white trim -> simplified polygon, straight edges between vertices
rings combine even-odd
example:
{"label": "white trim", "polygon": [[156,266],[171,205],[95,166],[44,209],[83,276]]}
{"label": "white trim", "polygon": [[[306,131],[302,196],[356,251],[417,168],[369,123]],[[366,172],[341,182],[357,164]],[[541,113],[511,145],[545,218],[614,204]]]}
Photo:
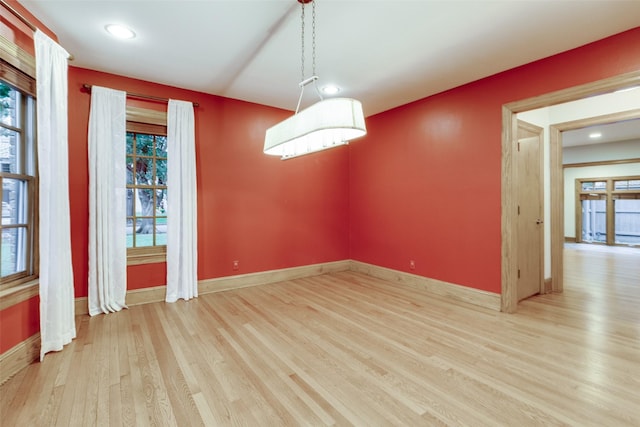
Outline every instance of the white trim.
{"label": "white trim", "polygon": [[[468,303],[500,312],[500,295],[493,293],[437,280],[352,260],[345,260],[326,263],[218,278],[198,281],[200,295],[274,283],[342,271],[352,271],[365,274],[401,285],[409,286],[450,299],[454,302]],[[40,333],[24,341],[0,356],[0,364],[2,368],[0,375],[0,384],[38,358]],[[127,291],[128,306],[138,305],[164,301],[165,293],[165,285]],[[88,315],[87,297],[75,298],[75,315]]]}
{"label": "white trim", "polygon": [[[198,289],[199,295],[273,283],[329,273],[349,270],[349,260],[332,262],[253,273],[217,278],[202,280],[198,281]],[[166,285],[152,287],[127,291],[126,298],[127,306],[132,306],[156,302],[164,301]],[[76,298],[75,310],[77,315],[88,315],[87,297]]]}
{"label": "white trim", "polygon": [[38,332],[0,355],[0,386],[21,370],[29,365],[38,359],[40,354],[40,341],[41,337],[39,332]]}
{"label": "white trim", "polygon": [[[198,286],[200,295],[274,283],[335,272],[346,271],[355,271],[403,285],[411,286],[459,302],[468,303],[498,311],[500,310],[500,295],[490,292],[467,287],[390,269],[352,260],[339,261],[232,276],[202,280],[198,282]],[[165,285],[153,287],[128,291],[126,299],[129,306],[164,301]],[[87,314],[86,298],[76,298],[76,314]]]}
{"label": "white trim", "polygon": [[349,260],[339,261],[319,264],[268,271],[227,277],[204,280],[199,282],[200,290],[202,294],[229,290],[252,286],[268,284],[329,273],[349,270]]}
{"label": "white trim", "polygon": [[350,263],[350,270],[366,274],[378,278],[399,284],[405,285],[424,290],[435,295],[442,296],[458,302],[468,303],[500,312],[500,294],[454,284],[416,275],[352,260]]}

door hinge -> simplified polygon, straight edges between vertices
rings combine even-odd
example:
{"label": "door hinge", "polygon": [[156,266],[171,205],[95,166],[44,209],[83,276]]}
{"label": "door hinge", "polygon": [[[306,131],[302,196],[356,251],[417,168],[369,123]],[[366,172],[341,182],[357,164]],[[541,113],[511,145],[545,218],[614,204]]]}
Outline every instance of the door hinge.
{"label": "door hinge", "polygon": [[520,277],[520,269],[518,269],[518,280]]}
{"label": "door hinge", "polygon": [[518,141],[517,146],[517,151],[520,151],[520,144]]}
{"label": "door hinge", "polygon": [[520,207],[518,204],[517,210],[517,214],[520,215]]}

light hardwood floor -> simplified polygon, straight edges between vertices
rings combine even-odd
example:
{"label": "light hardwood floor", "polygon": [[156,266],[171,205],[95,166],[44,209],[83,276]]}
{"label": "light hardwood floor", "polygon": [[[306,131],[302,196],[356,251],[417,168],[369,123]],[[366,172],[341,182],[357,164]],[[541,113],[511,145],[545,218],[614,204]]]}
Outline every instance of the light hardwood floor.
{"label": "light hardwood floor", "polygon": [[92,425],[264,426],[309,425],[416,426],[446,425],[495,426],[564,425],[587,426],[640,426],[640,250],[622,250],[617,253],[573,247],[565,251],[565,294],[536,296],[519,304],[518,314],[505,314],[455,303],[354,272],[344,272],[207,295],[188,302],[147,304],[105,316],[78,318],[78,338],[61,352],[47,355],[44,362],[31,365],[1,387],[1,426]]}

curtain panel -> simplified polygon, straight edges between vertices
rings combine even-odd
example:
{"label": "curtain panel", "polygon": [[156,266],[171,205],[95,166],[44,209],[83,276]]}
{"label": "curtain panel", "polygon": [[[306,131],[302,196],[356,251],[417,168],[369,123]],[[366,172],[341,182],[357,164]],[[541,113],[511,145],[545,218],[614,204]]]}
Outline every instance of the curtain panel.
{"label": "curtain panel", "polygon": [[167,279],[166,302],[174,302],[180,299],[188,300],[198,296],[197,260],[197,200],[195,146],[194,113],[192,102],[169,100],[167,120],[167,143],[168,147],[167,174],[168,197],[167,204]]}
{"label": "curtain panel", "polygon": [[125,308],[127,255],[126,250],[126,92],[101,87],[92,86],[88,137],[89,143],[89,288],[88,296],[89,312],[91,316],[101,313],[115,312]]}
{"label": "curtain panel", "polygon": [[74,283],[71,254],[69,191],[68,128],[68,53],[60,46],[38,29],[34,35],[36,61],[38,158],[39,188],[39,246],[40,254],[39,277],[41,348],[40,357],[41,362],[47,352],[62,350],[63,346],[71,342],[76,336],[74,301]]}

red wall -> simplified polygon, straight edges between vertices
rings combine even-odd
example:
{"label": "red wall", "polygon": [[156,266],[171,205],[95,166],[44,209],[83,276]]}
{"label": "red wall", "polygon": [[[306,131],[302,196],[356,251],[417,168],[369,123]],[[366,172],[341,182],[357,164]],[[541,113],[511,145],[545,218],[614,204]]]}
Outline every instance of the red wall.
{"label": "red wall", "polygon": [[36,296],[0,311],[0,355],[26,339],[39,332],[40,328],[39,319],[39,297]]}
{"label": "red wall", "polygon": [[[640,28],[540,61],[368,118],[369,135],[349,146],[285,162],[262,154],[264,130],[291,113],[276,109],[74,67],[69,69],[69,136],[72,249],[76,297],[87,296],[88,195],[87,136],[90,96],[79,90],[84,82],[128,91],[200,102],[195,111],[199,230],[199,280],[350,258],[408,272],[410,259],[416,260],[416,274],[494,292],[500,290],[500,194],[501,104],[640,69]],[[0,354],[38,331],[37,297],[0,311]],[[128,267],[128,289],[137,289],[165,284],[166,267],[162,264]],[[232,260],[240,260],[240,271],[232,271]],[[161,104],[148,104],[150,108],[162,108]]]}
{"label": "red wall", "polygon": [[[266,129],[292,113],[251,103],[214,96],[74,67],[69,68],[69,130],[71,203],[72,248],[76,297],[87,296],[88,258],[88,193],[87,138],[90,96],[80,90],[83,84],[98,85],[131,92],[198,102],[200,106],[195,108],[198,202],[199,280],[347,259],[348,254],[348,156],[346,148],[283,162],[279,158],[263,155],[262,148]],[[137,289],[166,284],[166,264],[151,264],[128,267],[128,289]],[[150,108],[166,109],[166,104],[136,102],[138,106],[145,103]],[[240,270],[232,271],[233,260],[239,260]]]}
{"label": "red wall", "polygon": [[[292,113],[281,110],[70,66],[69,71],[69,129],[71,236],[76,297],[86,297],[88,292],[88,191],[87,138],[90,96],[80,90],[84,83],[157,96],[194,101],[201,105],[195,109],[197,178],[198,191],[199,279],[204,279],[348,259],[348,156],[346,148],[285,162],[261,152],[266,129]],[[39,298],[35,297],[0,311],[0,355],[39,331]],[[164,285],[166,281],[166,263],[128,267],[128,290]],[[33,54],[32,32],[0,6],[0,33]],[[19,4],[12,0],[11,4],[24,16],[56,40],[56,36]],[[166,109],[166,104],[133,101],[136,106],[155,109]],[[233,260],[239,260],[240,270],[232,270]]]}
{"label": "red wall", "polygon": [[[499,294],[501,285],[501,105],[514,101],[640,69],[640,27],[613,37],[465,85],[437,95],[367,118],[368,134],[365,140],[350,145],[350,258],[356,260]],[[415,260],[415,270],[410,270],[410,260]]]}
{"label": "red wall", "polygon": [[[39,299],[37,296],[0,311],[0,355],[17,344],[25,340],[39,331]],[[31,29],[19,20],[3,7],[0,6],[0,35],[11,41],[29,53],[34,54],[33,33]],[[56,35],[53,33],[15,0],[7,0],[14,9],[53,39],[57,40]]]}

